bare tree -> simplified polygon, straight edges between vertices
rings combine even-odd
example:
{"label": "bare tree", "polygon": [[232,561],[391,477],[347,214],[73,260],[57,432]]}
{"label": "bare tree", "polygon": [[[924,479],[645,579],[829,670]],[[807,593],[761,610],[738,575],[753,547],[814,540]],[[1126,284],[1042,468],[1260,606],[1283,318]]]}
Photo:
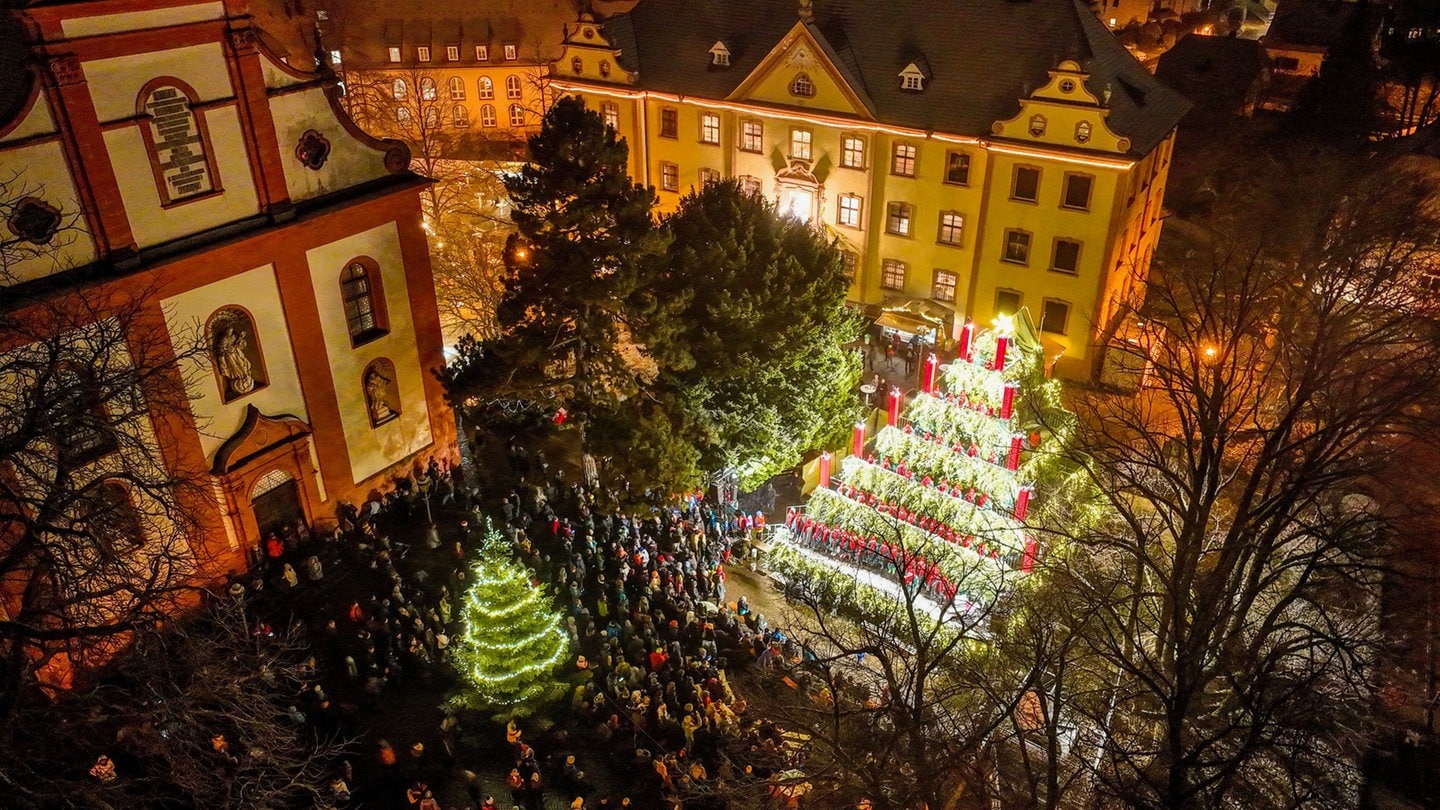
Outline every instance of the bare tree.
{"label": "bare tree", "polygon": [[1108,505],[1096,518],[1067,526],[1072,551],[1056,569],[1051,584],[1070,600],[1069,616],[1083,616],[1089,683],[1110,685],[1067,697],[1072,711],[1083,720],[1087,762],[1099,795],[1137,807],[1335,807],[1357,803],[1357,764],[1371,730],[1378,609],[1378,573],[1385,564],[1385,523],[1352,495],[1378,466],[1392,461],[1388,440],[1411,431],[1440,383],[1435,301],[1430,291],[1440,213],[1428,177],[1396,168],[1354,184],[1339,198],[1311,198],[1314,230],[1295,241],[1212,238],[1160,256],[1140,342],[1131,348],[1148,384],[1136,397],[1086,393],[1074,403],[1080,418],[1075,457]]}

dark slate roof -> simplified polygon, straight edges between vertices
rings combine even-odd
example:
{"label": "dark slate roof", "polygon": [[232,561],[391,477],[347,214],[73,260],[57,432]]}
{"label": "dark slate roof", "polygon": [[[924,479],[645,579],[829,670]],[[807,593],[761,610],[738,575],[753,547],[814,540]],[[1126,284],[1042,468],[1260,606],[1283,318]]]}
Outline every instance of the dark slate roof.
{"label": "dark slate roof", "polygon": [[[907,127],[976,136],[989,135],[992,122],[1018,114],[1019,99],[1045,83],[1048,71],[1064,59],[1075,59],[1090,72],[1089,90],[1101,97],[1110,89],[1110,126],[1131,140],[1133,154],[1146,154],[1173,129],[1190,105],[1179,95],[1164,87],[1139,64],[1079,0],[815,0],[812,33],[818,33],[826,50],[881,121]],[[796,0],[640,0],[633,10],[607,21],[606,33],[622,51],[621,64],[638,72],[642,88],[713,98],[727,97],[798,21]],[[919,60],[930,75],[923,93],[901,91],[899,73],[908,63]],[[730,68],[711,67],[709,49],[719,39],[732,51]]]}
{"label": "dark slate roof", "polygon": [[1339,0],[1280,0],[1265,39],[1268,44],[1285,44],[1314,47],[1328,47],[1338,40],[1357,7],[1356,3]]}
{"label": "dark slate roof", "polygon": [[1243,105],[1265,67],[1265,51],[1258,41],[1241,38],[1206,36],[1191,33],[1185,36],[1172,48],[1160,57],[1156,73],[1157,78],[1180,93],[1197,106],[1215,111],[1233,112]]}

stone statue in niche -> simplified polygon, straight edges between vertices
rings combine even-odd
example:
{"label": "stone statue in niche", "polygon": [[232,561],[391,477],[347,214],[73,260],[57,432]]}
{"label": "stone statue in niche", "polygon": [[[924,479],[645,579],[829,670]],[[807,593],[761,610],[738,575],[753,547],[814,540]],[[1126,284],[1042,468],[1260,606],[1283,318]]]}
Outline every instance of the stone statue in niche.
{"label": "stone statue in niche", "polygon": [[223,398],[229,401],[250,393],[266,384],[262,371],[252,322],[244,312],[234,309],[225,309],[212,318],[210,330],[213,358],[217,372],[220,378]]}
{"label": "stone statue in niche", "polygon": [[372,425],[378,426],[397,418],[399,414],[395,388],[395,373],[392,365],[382,360],[372,363],[366,370],[363,381],[367,407]]}

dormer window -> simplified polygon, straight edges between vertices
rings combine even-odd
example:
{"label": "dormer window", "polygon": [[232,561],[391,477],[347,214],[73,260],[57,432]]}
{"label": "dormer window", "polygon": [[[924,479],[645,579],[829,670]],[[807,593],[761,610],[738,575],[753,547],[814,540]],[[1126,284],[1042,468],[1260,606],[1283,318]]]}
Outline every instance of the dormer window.
{"label": "dormer window", "polygon": [[797,74],[792,80],[789,86],[789,93],[794,96],[804,98],[810,98],[815,96],[816,88],[808,74],[802,72]]}
{"label": "dormer window", "polygon": [[1036,114],[1031,116],[1029,123],[1029,133],[1034,137],[1040,137],[1045,134],[1047,126],[1047,120],[1042,114]]}
{"label": "dormer window", "polygon": [[709,52],[712,56],[712,66],[726,67],[730,65],[730,52],[722,41],[717,41],[712,47]]}
{"label": "dormer window", "polygon": [[925,75],[916,63],[910,63],[899,75],[902,80],[901,89],[909,91],[923,91],[925,79]]}

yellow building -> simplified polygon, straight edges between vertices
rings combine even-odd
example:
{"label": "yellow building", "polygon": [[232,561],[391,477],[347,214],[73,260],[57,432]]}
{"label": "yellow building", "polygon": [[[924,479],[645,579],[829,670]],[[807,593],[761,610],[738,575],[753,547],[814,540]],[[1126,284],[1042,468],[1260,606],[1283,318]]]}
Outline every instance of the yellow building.
{"label": "yellow building", "polygon": [[977,3],[958,0],[897,0],[881,5],[853,0],[641,0],[631,11],[602,20],[584,13],[569,26],[548,83],[554,92],[579,94],[630,142],[633,177],[657,188],[663,209],[673,209],[683,194],[711,179],[734,176],[794,216],[820,223],[838,239],[852,274],[851,300],[887,310],[945,312],[948,337],[969,317],[986,325],[999,313],[1027,310],[1065,376],[1090,377],[1099,369],[1102,352],[1138,301],[1160,228],[1160,209],[1176,124],[1189,105],[1160,84],[1121,47],[1091,10],[1076,0]]}

